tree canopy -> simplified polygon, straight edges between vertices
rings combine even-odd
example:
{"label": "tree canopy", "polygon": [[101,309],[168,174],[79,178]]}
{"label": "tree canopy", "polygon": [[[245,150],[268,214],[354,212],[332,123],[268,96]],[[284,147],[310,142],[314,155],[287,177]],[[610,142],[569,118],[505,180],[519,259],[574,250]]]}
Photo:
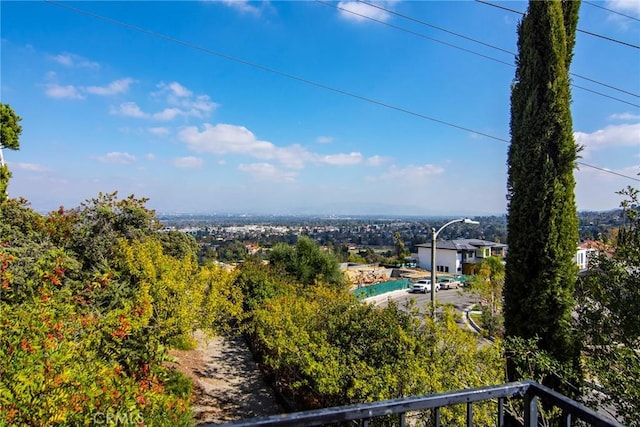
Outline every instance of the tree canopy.
{"label": "tree canopy", "polygon": [[340,285],[344,283],[344,276],[340,270],[338,261],[335,255],[328,251],[324,251],[312,240],[305,236],[301,236],[294,246],[282,243],[276,244],[270,253],[269,260],[274,266],[283,270],[301,283],[307,285],[312,285],[318,282],[323,282],[336,285]]}
{"label": "tree canopy", "polygon": [[[578,149],[573,137],[570,101],[569,71],[574,43],[580,1],[530,1],[527,11],[518,27],[518,49],[516,74],[511,97],[511,142],[508,153],[508,245],[504,297],[505,332],[508,337],[537,338],[541,348],[569,367],[570,377],[545,377],[546,385],[556,388],[571,396],[575,396],[581,383],[579,342],[575,336],[571,314],[575,303],[573,295],[577,276],[577,268],[573,260],[578,242],[578,223],[574,191],[575,184],[573,173],[576,164]],[[510,379],[517,379],[516,371],[512,365],[509,371]]]}
{"label": "tree canopy", "polygon": [[590,258],[588,274],[580,280],[577,288],[578,316],[581,335],[584,342],[585,364],[587,372],[601,387],[602,392],[590,399],[590,403],[597,407],[615,409],[615,413],[629,426],[637,425],[640,418],[640,355],[637,351],[640,347],[640,224],[639,193],[637,189],[629,187],[619,193],[626,197],[622,204],[627,224],[620,228],[616,239],[608,244],[602,242]]}
{"label": "tree canopy", "polygon": [[213,333],[230,331],[242,316],[242,293],[232,285],[236,273],[221,270],[214,265],[198,266],[196,248],[188,238],[164,235],[155,231],[159,226],[154,214],[145,207],[145,200],[131,196],[120,201],[113,193],[99,196],[76,209],[55,211],[43,216],[28,208],[23,200],[8,199],[0,202],[0,341],[0,425],[84,425],[97,414],[116,416],[126,424],[187,425],[191,424],[189,379],[163,365],[169,345],[190,345],[192,332],[197,328]]}
{"label": "tree canopy", "polygon": [[9,181],[12,175],[4,161],[2,149],[7,148],[13,150],[18,150],[20,146],[19,138],[23,128],[19,124],[22,119],[18,116],[8,104],[0,103],[0,201],[7,199],[7,189]]}
{"label": "tree canopy", "polygon": [[5,148],[13,150],[18,150],[20,147],[20,143],[19,139],[22,129],[20,123],[22,119],[14,111],[9,104],[0,103],[0,150]]}

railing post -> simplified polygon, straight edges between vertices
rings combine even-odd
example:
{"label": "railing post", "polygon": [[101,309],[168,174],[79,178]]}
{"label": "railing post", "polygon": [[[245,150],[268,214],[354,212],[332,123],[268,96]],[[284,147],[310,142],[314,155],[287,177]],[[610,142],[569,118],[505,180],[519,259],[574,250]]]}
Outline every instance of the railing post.
{"label": "railing post", "polygon": [[497,423],[498,427],[504,427],[504,403],[505,399],[503,398],[499,398],[498,401],[498,406],[497,411],[498,409],[498,414]]}
{"label": "railing post", "polygon": [[469,427],[473,427],[473,406],[471,402],[468,402],[467,405],[467,414],[466,418],[467,426]]}
{"label": "railing post", "polygon": [[537,427],[538,423],[538,398],[532,391],[530,387],[525,394],[523,399],[524,401],[524,427]]}
{"label": "railing post", "polygon": [[567,411],[563,411],[561,421],[561,425],[564,427],[571,427],[572,423],[572,415],[571,413]]}

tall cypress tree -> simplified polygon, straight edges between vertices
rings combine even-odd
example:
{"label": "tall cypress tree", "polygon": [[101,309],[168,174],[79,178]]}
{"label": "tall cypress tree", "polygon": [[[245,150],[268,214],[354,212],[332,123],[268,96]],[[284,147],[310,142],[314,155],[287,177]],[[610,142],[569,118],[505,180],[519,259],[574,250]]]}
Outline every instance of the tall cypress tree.
{"label": "tall cypress tree", "polygon": [[[575,385],[580,381],[579,357],[580,347],[575,337],[571,314],[574,306],[574,290],[577,277],[577,267],[573,260],[578,245],[578,223],[574,192],[575,183],[573,174],[579,151],[573,136],[570,106],[570,91],[569,70],[575,38],[580,2],[568,0],[532,1],[518,28],[518,45],[517,68],[511,96],[511,142],[508,154],[508,249],[504,293],[505,332],[508,337],[539,338],[538,347],[560,362],[564,374],[552,374],[545,379],[546,384],[572,396],[576,395]],[[509,380],[517,379],[516,368],[511,362],[508,367]]]}

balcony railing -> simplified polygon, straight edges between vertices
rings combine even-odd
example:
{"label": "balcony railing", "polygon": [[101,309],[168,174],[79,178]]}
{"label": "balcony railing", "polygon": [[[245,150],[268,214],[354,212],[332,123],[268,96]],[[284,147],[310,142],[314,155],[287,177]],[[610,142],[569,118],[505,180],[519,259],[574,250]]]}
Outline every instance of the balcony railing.
{"label": "balcony railing", "polygon": [[[235,421],[224,425],[229,427],[250,426],[315,426],[354,421],[360,421],[359,425],[367,426],[375,417],[398,415],[398,425],[403,426],[407,425],[407,413],[419,411],[432,411],[432,425],[440,427],[440,409],[451,405],[466,404],[466,426],[473,426],[473,404],[497,399],[496,426],[505,427],[505,406],[507,399],[520,399],[523,403],[524,427],[537,427],[539,419],[538,402],[544,402],[545,406],[552,405],[562,410],[562,426],[571,427],[574,421],[581,420],[592,426],[623,426],[605,417],[577,402],[563,395],[533,381],[523,381],[496,386],[489,386],[450,392],[329,408]],[[206,427],[214,424],[205,424]]]}

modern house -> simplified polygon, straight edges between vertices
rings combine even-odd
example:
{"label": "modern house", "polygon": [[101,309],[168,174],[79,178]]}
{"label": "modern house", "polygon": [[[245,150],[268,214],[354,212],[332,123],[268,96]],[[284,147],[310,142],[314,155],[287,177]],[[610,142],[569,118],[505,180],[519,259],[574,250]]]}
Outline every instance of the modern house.
{"label": "modern house", "polygon": [[[436,243],[436,272],[456,274],[473,274],[473,265],[482,262],[483,259],[492,256],[497,256],[502,258],[506,257],[507,245],[478,239],[454,239],[456,240],[440,241]],[[578,246],[574,260],[581,271],[588,269],[588,265],[589,255],[597,251],[597,243],[592,241],[587,241]],[[418,252],[418,266],[427,270],[431,271],[431,243],[417,244]]]}
{"label": "modern house", "polygon": [[[505,258],[508,245],[489,241],[477,239],[453,239],[455,240],[439,241],[436,244],[436,271],[445,273],[458,274],[469,274],[473,268],[472,266],[481,262],[485,258],[492,256]],[[418,266],[427,270],[431,270],[431,242],[417,245],[418,251]]]}
{"label": "modern house", "polygon": [[599,244],[598,242],[590,241],[585,241],[578,246],[576,254],[574,260],[578,266],[581,272],[588,269],[589,258],[592,254],[596,252]]}

